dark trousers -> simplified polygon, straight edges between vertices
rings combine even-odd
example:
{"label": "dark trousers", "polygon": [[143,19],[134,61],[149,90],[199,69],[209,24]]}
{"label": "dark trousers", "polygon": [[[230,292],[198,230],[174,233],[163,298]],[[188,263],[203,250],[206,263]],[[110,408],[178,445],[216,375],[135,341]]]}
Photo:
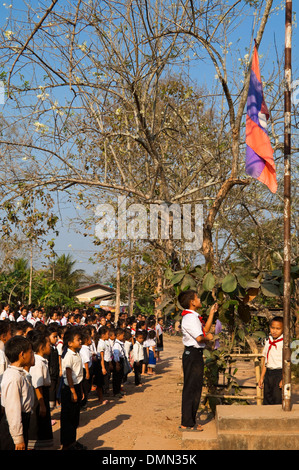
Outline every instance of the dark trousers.
{"label": "dark trousers", "polygon": [[84,397],[81,401],[81,407],[85,406],[87,403],[89,394],[91,390],[92,384],[92,374],[90,370],[90,377],[88,380],[86,377],[86,370],[84,367],[83,372],[83,376],[82,387],[84,395]]}
{"label": "dark trousers", "polygon": [[108,394],[109,392],[109,386],[111,374],[111,363],[109,362],[104,361],[105,368],[107,373],[103,377],[103,390],[104,394]]}
{"label": "dark trousers", "polygon": [[264,379],[264,396],[263,405],[269,405],[282,404],[282,390],[279,386],[279,384],[282,379],[282,369],[267,369]]}
{"label": "dark trousers", "polygon": [[141,382],[141,377],[143,361],[141,360],[142,361],[134,362],[133,366],[135,378],[135,385],[139,385]]}
{"label": "dark trousers", "polygon": [[[4,408],[1,407],[0,416],[0,450],[15,450],[15,445],[10,433],[8,424],[5,413]],[[23,413],[23,411],[21,416],[23,428],[23,436],[25,444],[25,448],[27,451],[28,439],[28,433],[31,413]]]}
{"label": "dark trousers", "polygon": [[118,371],[116,368],[116,364],[114,360],[113,363],[113,374],[112,378],[113,394],[116,395],[120,393],[121,389],[122,382],[124,375],[124,361],[121,357],[119,363],[120,364],[120,368]]}
{"label": "dark trousers", "polygon": [[203,359],[203,348],[185,347],[182,360],[183,366],[184,382],[182,396],[182,409],[181,426],[194,427],[196,423],[196,416],[200,402],[203,383],[204,364]]}
{"label": "dark trousers", "polygon": [[64,384],[61,391],[61,422],[60,441],[63,446],[68,446],[76,442],[76,438],[77,430],[79,424],[80,410],[82,397],[81,388],[80,384],[75,385],[75,388],[78,399],[77,402],[73,402],[71,398],[72,396],[70,388]]}

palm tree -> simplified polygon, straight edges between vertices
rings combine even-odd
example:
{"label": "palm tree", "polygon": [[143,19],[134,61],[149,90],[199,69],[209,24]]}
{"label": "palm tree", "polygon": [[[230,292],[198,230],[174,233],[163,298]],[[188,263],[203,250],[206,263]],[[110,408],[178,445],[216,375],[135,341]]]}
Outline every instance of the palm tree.
{"label": "palm tree", "polygon": [[68,297],[72,296],[74,292],[79,286],[80,281],[85,272],[84,270],[80,269],[73,270],[77,260],[73,260],[71,255],[67,255],[63,254],[54,261],[50,266],[52,279],[56,281],[59,286],[59,290]]}

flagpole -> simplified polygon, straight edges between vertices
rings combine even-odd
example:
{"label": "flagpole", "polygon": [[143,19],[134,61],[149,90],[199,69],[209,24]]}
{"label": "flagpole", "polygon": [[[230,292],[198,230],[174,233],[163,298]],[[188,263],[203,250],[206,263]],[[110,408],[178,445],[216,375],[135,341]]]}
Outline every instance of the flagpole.
{"label": "flagpole", "polygon": [[290,347],[291,339],[290,335],[291,325],[290,305],[291,289],[291,278],[290,274],[291,262],[291,166],[291,92],[292,70],[291,54],[292,52],[292,0],[286,0],[285,11],[285,77],[284,118],[284,284],[283,307],[284,326],[283,333],[284,338],[283,345],[283,376],[282,407],[284,411],[291,411],[291,352]]}

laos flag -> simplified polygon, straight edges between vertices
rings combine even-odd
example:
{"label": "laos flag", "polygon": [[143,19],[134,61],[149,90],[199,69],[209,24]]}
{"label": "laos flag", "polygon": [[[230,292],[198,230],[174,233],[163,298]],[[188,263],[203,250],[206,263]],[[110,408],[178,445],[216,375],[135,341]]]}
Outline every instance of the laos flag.
{"label": "laos flag", "polygon": [[267,121],[269,118],[269,113],[266,105],[264,99],[263,91],[259,67],[259,60],[256,46],[255,46],[251,72],[249,89],[247,101],[246,130],[246,173],[256,179],[267,185],[271,192],[274,193],[277,191],[277,183],[275,165],[273,157],[273,152],[267,130]]}

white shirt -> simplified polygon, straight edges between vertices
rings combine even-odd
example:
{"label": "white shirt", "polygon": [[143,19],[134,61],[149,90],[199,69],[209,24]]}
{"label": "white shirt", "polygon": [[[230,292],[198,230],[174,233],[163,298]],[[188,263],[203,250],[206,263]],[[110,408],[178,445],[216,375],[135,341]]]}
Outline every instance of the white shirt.
{"label": "white shirt", "polygon": [[28,320],[31,325],[32,323],[33,328],[36,324],[37,322],[37,320],[34,316],[30,316],[32,317]]}
{"label": "white shirt", "polygon": [[5,409],[6,416],[9,426],[9,430],[15,444],[23,443],[23,430],[21,413],[23,412],[28,413],[32,411],[34,403],[34,390],[30,382],[27,372],[22,368],[9,365],[3,375],[1,386],[1,404]]}
{"label": "white shirt", "polygon": [[[266,342],[262,353],[265,358],[265,364],[267,368],[272,369],[282,369],[283,347],[283,341],[279,341],[274,345],[270,346],[270,341],[272,342],[283,339],[283,335],[282,335],[274,341],[272,336],[269,336],[269,338]],[[267,356],[268,354],[268,358],[267,360]],[[269,350],[269,355],[268,353]]]}
{"label": "white shirt", "polygon": [[9,317],[8,312],[7,314],[6,310],[4,310],[1,312],[0,319],[1,320],[8,319]]}
{"label": "white shirt", "polygon": [[133,346],[133,356],[134,362],[138,362],[142,360],[144,360],[144,351],[143,344],[142,344],[137,341],[136,341]]}
{"label": "white shirt", "polygon": [[5,354],[5,352],[4,350],[0,348],[0,386],[1,384],[3,375],[9,364],[9,362]]}
{"label": "white shirt", "polygon": [[88,367],[91,367],[92,363],[92,353],[90,347],[87,345],[82,345],[82,346],[79,353],[81,357],[82,361],[83,366],[84,365],[87,363],[88,363]]}
{"label": "white shirt", "polygon": [[66,373],[66,369],[69,368],[72,370],[72,376],[73,384],[75,385],[80,383],[83,379],[83,369],[81,357],[79,353],[72,350],[68,348],[66,355],[62,358],[62,372],[64,380],[65,385],[69,385],[67,379]]}
{"label": "white shirt", "polygon": [[110,362],[112,359],[112,352],[111,347],[108,340],[99,339],[97,347],[97,353],[100,358],[100,353],[103,352],[104,354],[104,361],[106,362]]}
{"label": "white shirt", "polygon": [[56,345],[56,346],[59,356],[61,356],[63,351],[63,341],[60,339],[59,339]]}
{"label": "white shirt", "polygon": [[35,360],[35,365],[30,368],[29,372],[32,378],[32,384],[34,388],[36,388],[44,386],[50,386],[51,382],[50,376],[49,372],[48,361],[47,359],[37,354],[34,354]]}
{"label": "white shirt", "polygon": [[92,338],[91,343],[89,347],[91,351],[92,354],[96,354],[97,352],[95,342]]}
{"label": "white shirt", "polygon": [[195,348],[204,348],[206,343],[198,343],[196,340],[197,337],[203,335],[202,325],[197,312],[188,309],[189,313],[182,317],[181,329],[183,336],[183,342],[184,346],[192,346]]}
{"label": "white shirt", "polygon": [[119,358],[124,358],[124,343],[119,341],[120,340],[116,339],[113,346],[113,356],[115,361],[117,362],[121,359]]}
{"label": "white shirt", "polygon": [[156,328],[157,337],[163,334],[163,330],[160,324],[158,324],[157,323]]}
{"label": "white shirt", "polygon": [[27,320],[27,314],[25,318],[21,313],[17,319],[17,322],[23,321]]}

